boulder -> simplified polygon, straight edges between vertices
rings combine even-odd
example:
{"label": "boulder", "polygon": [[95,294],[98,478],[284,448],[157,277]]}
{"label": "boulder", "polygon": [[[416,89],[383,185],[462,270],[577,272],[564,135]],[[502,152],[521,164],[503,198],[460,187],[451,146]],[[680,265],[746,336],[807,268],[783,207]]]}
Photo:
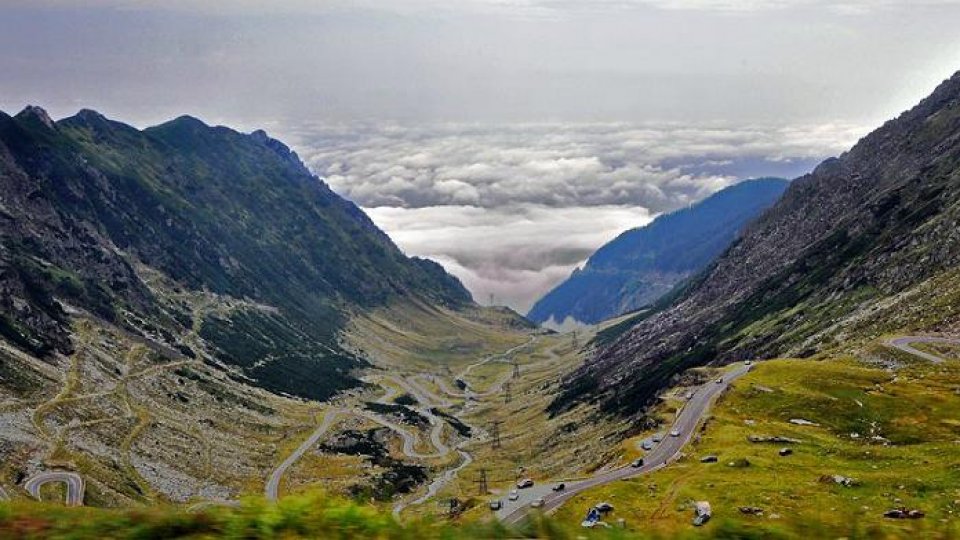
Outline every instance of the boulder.
{"label": "boulder", "polygon": [[925,512],[914,509],[909,510],[904,507],[898,507],[884,512],[883,516],[887,518],[896,519],[919,519],[925,516]]}

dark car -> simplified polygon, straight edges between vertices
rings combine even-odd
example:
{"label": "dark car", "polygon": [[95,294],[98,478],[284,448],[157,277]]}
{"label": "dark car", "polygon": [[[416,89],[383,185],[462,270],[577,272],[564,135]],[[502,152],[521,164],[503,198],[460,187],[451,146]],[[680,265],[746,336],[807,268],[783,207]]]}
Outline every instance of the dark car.
{"label": "dark car", "polygon": [[631,464],[632,467],[637,468],[641,467],[645,464],[643,458],[636,458]]}
{"label": "dark car", "polygon": [[555,492],[560,492],[565,490],[565,483],[560,483],[556,485],[551,489]]}
{"label": "dark car", "polygon": [[607,502],[602,502],[595,505],[594,509],[598,511],[601,514],[605,514],[610,512],[614,510],[614,506]]}

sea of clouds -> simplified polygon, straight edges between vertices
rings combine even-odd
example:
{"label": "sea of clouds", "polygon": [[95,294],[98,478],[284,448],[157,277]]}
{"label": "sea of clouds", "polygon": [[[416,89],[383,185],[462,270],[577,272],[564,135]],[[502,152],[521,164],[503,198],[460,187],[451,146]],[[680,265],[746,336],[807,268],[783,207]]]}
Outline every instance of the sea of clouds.
{"label": "sea of clouds", "polygon": [[761,176],[795,177],[813,168],[820,160],[842,152],[867,131],[861,126],[835,124],[786,127],[712,125],[539,123],[512,125],[445,124],[410,126],[379,124],[305,125],[288,134],[304,161],[337,192],[359,204],[408,254],[433,258],[461,279],[481,303],[506,304],[524,313],[544,293],[563,280],[598,247],[625,230],[646,224],[657,215],[688,205],[742,179]]}

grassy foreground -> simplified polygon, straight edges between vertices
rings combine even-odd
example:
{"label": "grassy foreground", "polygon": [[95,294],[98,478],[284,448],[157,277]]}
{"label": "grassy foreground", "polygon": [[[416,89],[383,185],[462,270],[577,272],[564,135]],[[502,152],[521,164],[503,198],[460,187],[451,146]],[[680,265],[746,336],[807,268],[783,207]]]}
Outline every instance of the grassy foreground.
{"label": "grassy foreground", "polygon": [[[92,508],[67,508],[57,505],[23,502],[0,504],[0,539],[153,539],[182,538],[196,539],[217,538],[244,539],[395,539],[399,540],[539,538],[546,539],[659,539],[669,537],[661,534],[632,532],[619,529],[589,531],[564,526],[550,519],[534,519],[515,529],[506,528],[498,523],[462,522],[419,520],[400,524],[386,511],[317,493],[284,498],[276,506],[257,499],[248,499],[238,508],[214,507],[193,513],[180,509],[157,507],[146,509],[111,510]],[[747,532],[735,524],[727,523],[715,528],[707,536],[684,533],[669,538],[741,538]]]}

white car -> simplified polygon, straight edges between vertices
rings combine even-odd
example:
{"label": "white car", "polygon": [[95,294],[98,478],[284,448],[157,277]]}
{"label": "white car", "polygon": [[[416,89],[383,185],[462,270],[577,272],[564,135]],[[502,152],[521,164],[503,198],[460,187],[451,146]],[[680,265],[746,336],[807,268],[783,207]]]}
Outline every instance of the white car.
{"label": "white car", "polygon": [[518,491],[515,489],[510,491],[508,498],[511,501],[515,501],[519,499],[519,495]]}
{"label": "white car", "polygon": [[750,360],[746,360],[744,363],[745,366],[749,366],[752,365],[752,361]]}
{"label": "white car", "polygon": [[543,507],[543,506],[545,502],[543,497],[541,497],[531,502],[530,506],[533,508],[538,508]]}
{"label": "white car", "polygon": [[662,442],[663,436],[660,432],[652,436],[652,441],[656,443]]}
{"label": "white car", "polygon": [[716,380],[717,385],[718,384],[723,384],[724,381],[722,377],[721,377]]}
{"label": "white car", "polygon": [[648,451],[652,450],[653,446],[652,442],[650,441],[643,441],[641,445],[641,448],[646,451]]}
{"label": "white car", "polygon": [[678,437],[680,436],[680,432],[678,429],[674,429],[670,431],[670,436],[673,437]]}

